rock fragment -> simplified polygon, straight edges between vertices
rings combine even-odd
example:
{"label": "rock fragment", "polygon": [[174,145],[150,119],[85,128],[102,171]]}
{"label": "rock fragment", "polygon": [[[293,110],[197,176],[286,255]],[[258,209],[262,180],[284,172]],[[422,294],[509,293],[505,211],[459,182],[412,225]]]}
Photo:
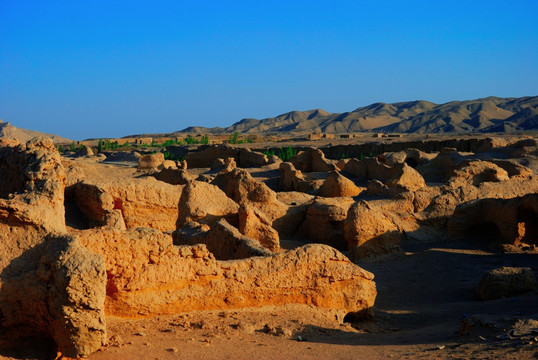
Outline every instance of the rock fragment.
{"label": "rock fragment", "polygon": [[477,293],[482,300],[491,300],[503,297],[509,297],[536,290],[537,286],[536,277],[531,268],[501,267],[487,272],[483,275],[477,288]]}

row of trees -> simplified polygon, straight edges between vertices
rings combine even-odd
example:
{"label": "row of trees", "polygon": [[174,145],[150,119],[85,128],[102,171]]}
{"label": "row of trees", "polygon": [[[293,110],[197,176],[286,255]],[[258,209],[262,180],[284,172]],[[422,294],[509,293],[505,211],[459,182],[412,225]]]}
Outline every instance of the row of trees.
{"label": "row of trees", "polygon": [[[168,140],[163,143],[158,143],[154,141],[150,144],[145,144],[137,145],[140,147],[165,147],[173,145],[186,145],[201,144],[206,145],[210,142],[208,134],[199,138],[188,135],[184,140]],[[99,139],[97,147],[98,152],[109,150],[115,150],[131,146],[126,140],[122,145],[117,140],[115,141]],[[252,143],[252,139],[240,140],[238,132],[234,132],[230,137],[229,142],[231,144]],[[81,149],[83,145],[77,146],[76,142],[72,142],[67,150],[63,145],[58,145],[58,150],[62,153],[68,151],[75,152]]]}
{"label": "row of trees", "polygon": [[101,152],[104,150],[115,150],[123,147],[127,147],[131,145],[126,141],[124,144],[120,145],[118,141],[113,141],[112,143],[109,139],[105,140],[100,139],[98,142],[98,151]]}
{"label": "row of trees", "polygon": [[[297,155],[297,150],[293,148],[290,146],[286,147],[288,148],[280,148],[278,153],[277,156],[283,161],[288,161],[293,157]],[[268,149],[263,152],[266,156],[271,156],[275,155],[275,151],[271,149]]]}

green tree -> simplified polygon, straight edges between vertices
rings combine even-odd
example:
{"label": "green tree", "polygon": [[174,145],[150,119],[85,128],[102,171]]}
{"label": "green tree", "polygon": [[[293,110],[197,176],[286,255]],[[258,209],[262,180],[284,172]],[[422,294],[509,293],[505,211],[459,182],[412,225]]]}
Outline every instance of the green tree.
{"label": "green tree", "polygon": [[188,135],[185,140],[185,141],[188,145],[197,144],[198,144],[198,140],[193,137],[189,135]]}
{"label": "green tree", "polygon": [[232,144],[237,144],[238,142],[238,137],[239,135],[237,131],[235,132],[230,136],[229,143]]}
{"label": "green tree", "polygon": [[269,157],[270,156],[276,155],[275,154],[274,150],[270,149],[267,149],[262,153]]}
{"label": "green tree", "polygon": [[281,160],[285,162],[290,160],[293,157],[297,155],[297,150],[294,149],[290,146],[289,145],[286,149],[280,148],[279,157]]}

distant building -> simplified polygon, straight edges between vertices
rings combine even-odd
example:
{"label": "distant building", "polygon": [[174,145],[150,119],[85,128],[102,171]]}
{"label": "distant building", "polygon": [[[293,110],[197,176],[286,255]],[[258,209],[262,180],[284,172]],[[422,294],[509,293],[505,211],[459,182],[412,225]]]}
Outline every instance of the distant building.
{"label": "distant building", "polygon": [[132,144],[136,143],[137,138],[121,138],[123,139],[118,139],[118,141],[120,144],[124,144],[126,142],[130,144]]}
{"label": "distant building", "polygon": [[135,140],[135,144],[140,145],[148,145],[152,143],[153,142],[153,138],[151,137],[146,137],[142,138],[136,138]]}

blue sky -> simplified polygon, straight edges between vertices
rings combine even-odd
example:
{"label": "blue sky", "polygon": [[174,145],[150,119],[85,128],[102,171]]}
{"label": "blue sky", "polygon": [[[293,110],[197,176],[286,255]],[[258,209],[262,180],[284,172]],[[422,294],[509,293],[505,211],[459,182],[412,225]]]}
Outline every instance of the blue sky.
{"label": "blue sky", "polygon": [[20,127],[52,133],[74,139],[122,136],[141,133],[171,132],[190,126],[227,126],[245,117],[264,118],[295,110],[324,109],[330,112],[344,112],[376,102],[391,102],[421,99],[439,103],[490,96],[515,97],[538,94],[538,1],[232,1],[46,1],[0,0],[0,119]]}

